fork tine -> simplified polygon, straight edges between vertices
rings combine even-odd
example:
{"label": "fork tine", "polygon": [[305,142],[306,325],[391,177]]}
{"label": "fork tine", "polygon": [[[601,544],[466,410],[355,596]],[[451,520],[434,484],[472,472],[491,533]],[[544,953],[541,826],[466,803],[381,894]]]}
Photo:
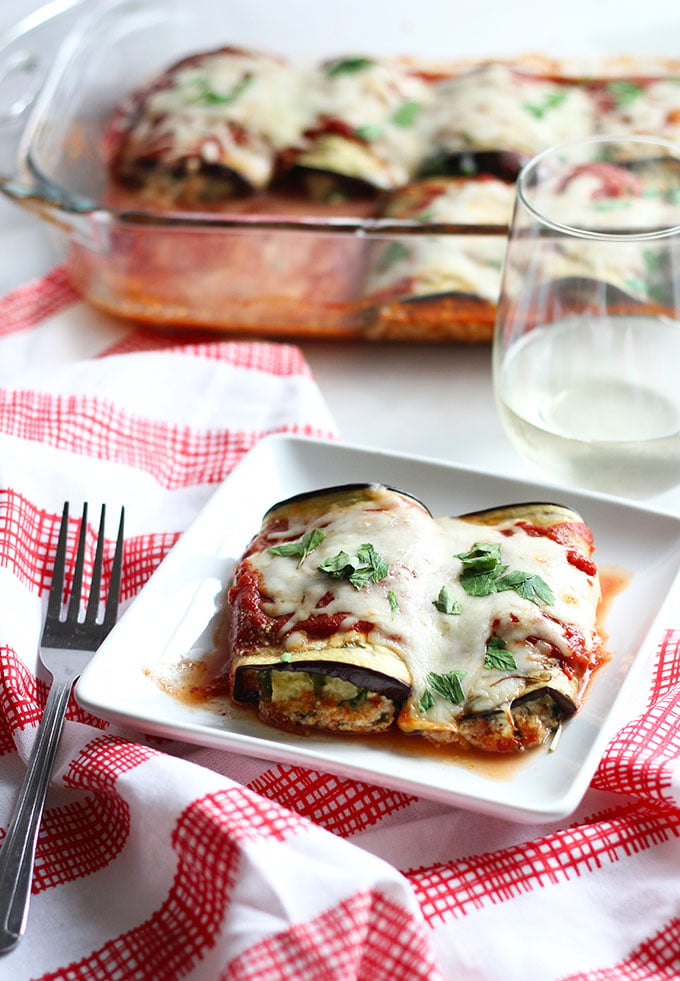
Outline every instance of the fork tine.
{"label": "fork tine", "polygon": [[87,529],[88,504],[84,503],[79,532],[72,587],[66,619],[62,619],[63,597],[69,521],[69,503],[64,503],[45,621],[40,646],[40,660],[52,678],[37,737],[17,803],[0,848],[0,955],[13,949],[24,934],[27,920],[36,848],[50,777],[74,683],[115,622],[119,597],[123,554],[124,512],[122,508],[104,620],[101,624],[94,619],[99,613],[104,544],[105,507],[102,506],[90,594],[85,621],[79,621]]}
{"label": "fork tine", "polygon": [[77,550],[76,560],[74,569],[71,594],[68,607],[66,619],[71,622],[77,622],[79,613],[81,598],[87,527],[87,518],[88,506],[86,501],[83,506]]}
{"label": "fork tine", "polygon": [[116,622],[120,593],[123,553],[125,508],[121,507],[119,526],[117,536],[116,547],[111,571],[109,588],[106,603],[103,623],[106,631],[110,630]]}
{"label": "fork tine", "polygon": [[104,548],[104,531],[105,525],[106,505],[102,503],[96,549],[91,580],[90,591],[84,623],[89,624],[94,624],[97,620],[99,609]]}
{"label": "fork tine", "polygon": [[60,619],[63,596],[68,530],[69,508],[69,501],[64,503],[57,547],[55,554],[48,604],[47,615],[50,619]]}

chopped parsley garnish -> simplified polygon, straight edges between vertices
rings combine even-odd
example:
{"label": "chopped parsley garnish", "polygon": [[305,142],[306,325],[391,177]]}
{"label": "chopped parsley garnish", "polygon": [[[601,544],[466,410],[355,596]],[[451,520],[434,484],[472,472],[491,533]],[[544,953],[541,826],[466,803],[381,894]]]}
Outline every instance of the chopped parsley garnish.
{"label": "chopped parsley garnish", "polygon": [[325,533],[321,528],[316,528],[309,532],[306,532],[300,540],[268,548],[269,553],[280,556],[288,556],[299,557],[298,569],[306,556],[320,545],[325,539]]}
{"label": "chopped parsley garnish", "polygon": [[395,125],[403,128],[407,128],[413,125],[421,109],[420,103],[413,100],[409,100],[401,105],[393,114],[390,121]]}
{"label": "chopped parsley garnish", "polygon": [[515,571],[502,576],[496,583],[496,591],[513,590],[524,598],[538,605],[540,601],[549,605],[554,602],[554,596],[549,586],[540,576],[519,571]]}
{"label": "chopped parsley garnish", "polygon": [[435,702],[434,696],[429,689],[425,689],[421,698],[418,704],[418,709],[420,712],[425,713],[434,706]]}
{"label": "chopped parsley garnish", "polygon": [[391,611],[393,615],[399,612],[399,608],[397,599],[395,593],[389,590],[387,596]]}
{"label": "chopped parsley garnish", "polygon": [[555,108],[564,102],[567,96],[565,92],[554,92],[547,95],[540,104],[536,104],[524,103],[524,108],[537,119],[542,119],[548,111]]}
{"label": "chopped parsley garnish", "polygon": [[370,67],[374,64],[373,60],[365,57],[350,57],[335,61],[327,67],[326,71],[327,77],[334,77],[341,74],[353,73],[364,70]]}
{"label": "chopped parsley garnish", "polygon": [[464,573],[473,573],[477,574],[495,570],[498,566],[501,559],[500,546],[496,544],[475,543],[472,548],[466,553],[459,553],[456,557],[462,560]]}
{"label": "chopped parsley garnish", "polygon": [[500,546],[494,544],[476,543],[469,552],[456,555],[462,561],[463,567],[460,582],[465,591],[472,596],[483,596],[511,589],[530,602],[550,604],[554,603],[554,596],[549,586],[540,576],[520,571],[507,572],[509,566],[501,562]]}
{"label": "chopped parsley garnish", "polygon": [[358,138],[368,143],[378,140],[383,134],[383,128],[376,124],[367,124],[356,127],[355,133]]}
{"label": "chopped parsley garnish", "polygon": [[463,676],[463,672],[456,670],[450,672],[441,674],[433,672],[428,673],[428,678],[429,688],[443,698],[455,704],[458,704],[464,701],[465,697],[461,682]]}
{"label": "chopped parsley garnish", "polygon": [[517,666],[514,658],[512,654],[507,648],[506,642],[501,638],[492,636],[487,643],[484,661],[484,667],[488,669],[509,670],[514,670]]}
{"label": "chopped parsley garnish", "polygon": [[358,591],[369,583],[376,583],[385,578],[389,571],[389,565],[375,550],[369,542],[360,546],[355,557],[342,550],[335,555],[322,561],[318,569],[336,579],[348,580]]}
{"label": "chopped parsley garnish", "polygon": [[451,615],[460,615],[462,612],[462,605],[451,596],[446,586],[442,586],[437,597],[432,603],[438,611],[444,614]]}
{"label": "chopped parsley garnish", "polygon": [[192,99],[194,104],[207,106],[212,105],[227,105],[233,103],[252,82],[253,78],[249,75],[244,77],[236,83],[230,92],[226,93],[219,93],[212,89],[206,79],[199,79],[194,83],[196,91]]}
{"label": "chopped parsley garnish", "polygon": [[617,108],[622,108],[628,106],[639,98],[643,92],[642,86],[636,83],[626,80],[615,80],[608,83],[606,87],[607,91],[612,97]]}

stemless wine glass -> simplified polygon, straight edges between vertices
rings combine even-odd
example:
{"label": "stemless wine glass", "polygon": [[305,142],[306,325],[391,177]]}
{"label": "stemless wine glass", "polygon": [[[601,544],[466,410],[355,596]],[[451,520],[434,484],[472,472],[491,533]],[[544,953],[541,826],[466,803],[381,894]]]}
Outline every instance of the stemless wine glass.
{"label": "stemless wine glass", "polygon": [[602,138],[584,140],[551,148],[529,161],[519,176],[504,268],[493,347],[494,390],[499,414],[512,443],[524,457],[561,482],[638,498],[665,491],[680,482],[680,147],[642,138]]}

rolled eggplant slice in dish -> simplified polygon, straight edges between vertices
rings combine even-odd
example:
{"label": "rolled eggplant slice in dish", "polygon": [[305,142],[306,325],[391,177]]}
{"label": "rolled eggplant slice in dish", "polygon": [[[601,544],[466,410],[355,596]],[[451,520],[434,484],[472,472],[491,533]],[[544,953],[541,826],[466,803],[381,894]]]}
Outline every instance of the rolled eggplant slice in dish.
{"label": "rolled eggplant slice in dish", "polygon": [[578,711],[589,676],[605,657],[596,622],[600,591],[591,532],[579,515],[567,508],[539,503],[509,506],[460,517],[434,518],[420,500],[379,483],[326,489],[292,498],[270,509],[237,566],[228,590],[226,640],[230,694],[237,702],[254,702],[264,722],[297,732],[379,733],[392,727],[437,741],[499,752],[523,750],[544,742],[563,720]]}
{"label": "rolled eggplant slice in dish", "polygon": [[[593,533],[576,511],[554,503],[534,502],[489,509],[442,521],[460,521],[492,531],[499,546],[497,554],[486,538],[462,558],[461,582],[465,593],[481,603],[471,612],[488,624],[481,637],[467,644],[457,667],[462,697],[458,712],[446,719],[448,707],[439,697],[431,707],[427,696],[405,708],[400,723],[403,729],[420,731],[435,742],[460,742],[485,750],[508,753],[544,744],[561,724],[579,710],[590,675],[606,657],[597,624],[597,609],[601,593],[597,569],[591,557],[594,549]],[[518,547],[517,563],[505,563]],[[488,567],[488,574],[476,564],[478,560]]]}
{"label": "rolled eggplant slice in dish", "polygon": [[422,165],[422,171],[428,174],[463,174],[489,173],[507,180],[514,180],[523,166],[532,156],[551,146],[594,134],[596,125],[595,103],[586,86],[577,80],[552,78],[521,71],[509,65],[488,63],[442,80],[435,85],[431,107],[426,121],[429,155]]}
{"label": "rolled eggplant slice in dish", "polygon": [[293,169],[304,176],[309,190],[315,196],[351,187],[363,187],[375,190],[391,190],[405,184],[417,171],[426,153],[422,121],[432,96],[432,85],[419,72],[396,59],[376,58],[358,55],[335,58],[319,65],[309,80],[308,105],[313,109],[313,120],[305,134],[305,145],[299,150],[291,149],[284,157],[284,168]]}
{"label": "rolled eggplant slice in dish", "polygon": [[363,295],[372,305],[372,316],[367,313],[367,337],[400,340],[414,335],[426,340],[490,340],[500,291],[501,273],[507,244],[506,233],[512,214],[515,193],[512,185],[486,175],[476,178],[432,178],[415,181],[391,195],[382,217],[418,222],[424,225],[469,226],[457,233],[455,227],[443,234],[421,234],[384,240],[373,245],[369,253]]}
{"label": "rolled eggplant slice in dish", "polygon": [[310,121],[306,109],[304,72],[269,54],[233,47],[225,47],[183,59],[121,103],[113,117],[106,135],[107,154],[113,175],[120,183],[140,189],[146,202],[160,206],[196,206],[266,188],[275,174],[279,153],[285,148],[297,145]]}
{"label": "rolled eggplant slice in dish", "polygon": [[[432,519],[425,506],[409,494],[380,485],[355,484],[302,494],[274,506],[265,515],[260,533],[253,539],[236,569],[228,594],[228,638],[230,691],[236,701],[257,701],[260,717],[282,728],[305,731],[313,729],[361,733],[382,731],[392,725],[410,690],[410,673],[391,623],[395,616],[390,586],[418,527],[428,527]],[[392,541],[392,570],[387,569],[371,539],[384,541],[387,535]]]}

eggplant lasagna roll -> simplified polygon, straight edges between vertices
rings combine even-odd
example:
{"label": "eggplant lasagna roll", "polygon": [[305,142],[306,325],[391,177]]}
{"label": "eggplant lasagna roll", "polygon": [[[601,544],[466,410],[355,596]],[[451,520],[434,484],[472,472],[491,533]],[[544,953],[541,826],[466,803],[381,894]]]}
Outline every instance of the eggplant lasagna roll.
{"label": "eggplant lasagna roll", "polygon": [[226,619],[229,691],[235,701],[256,703],[259,716],[270,725],[297,732],[379,733],[393,727],[440,741],[502,753],[541,745],[565,718],[578,711],[589,676],[605,657],[596,621],[600,590],[590,529],[571,509],[549,504],[516,505],[459,517],[434,518],[422,503],[405,493],[380,485],[363,484],[324,489],[274,505],[237,565],[227,592]]}

